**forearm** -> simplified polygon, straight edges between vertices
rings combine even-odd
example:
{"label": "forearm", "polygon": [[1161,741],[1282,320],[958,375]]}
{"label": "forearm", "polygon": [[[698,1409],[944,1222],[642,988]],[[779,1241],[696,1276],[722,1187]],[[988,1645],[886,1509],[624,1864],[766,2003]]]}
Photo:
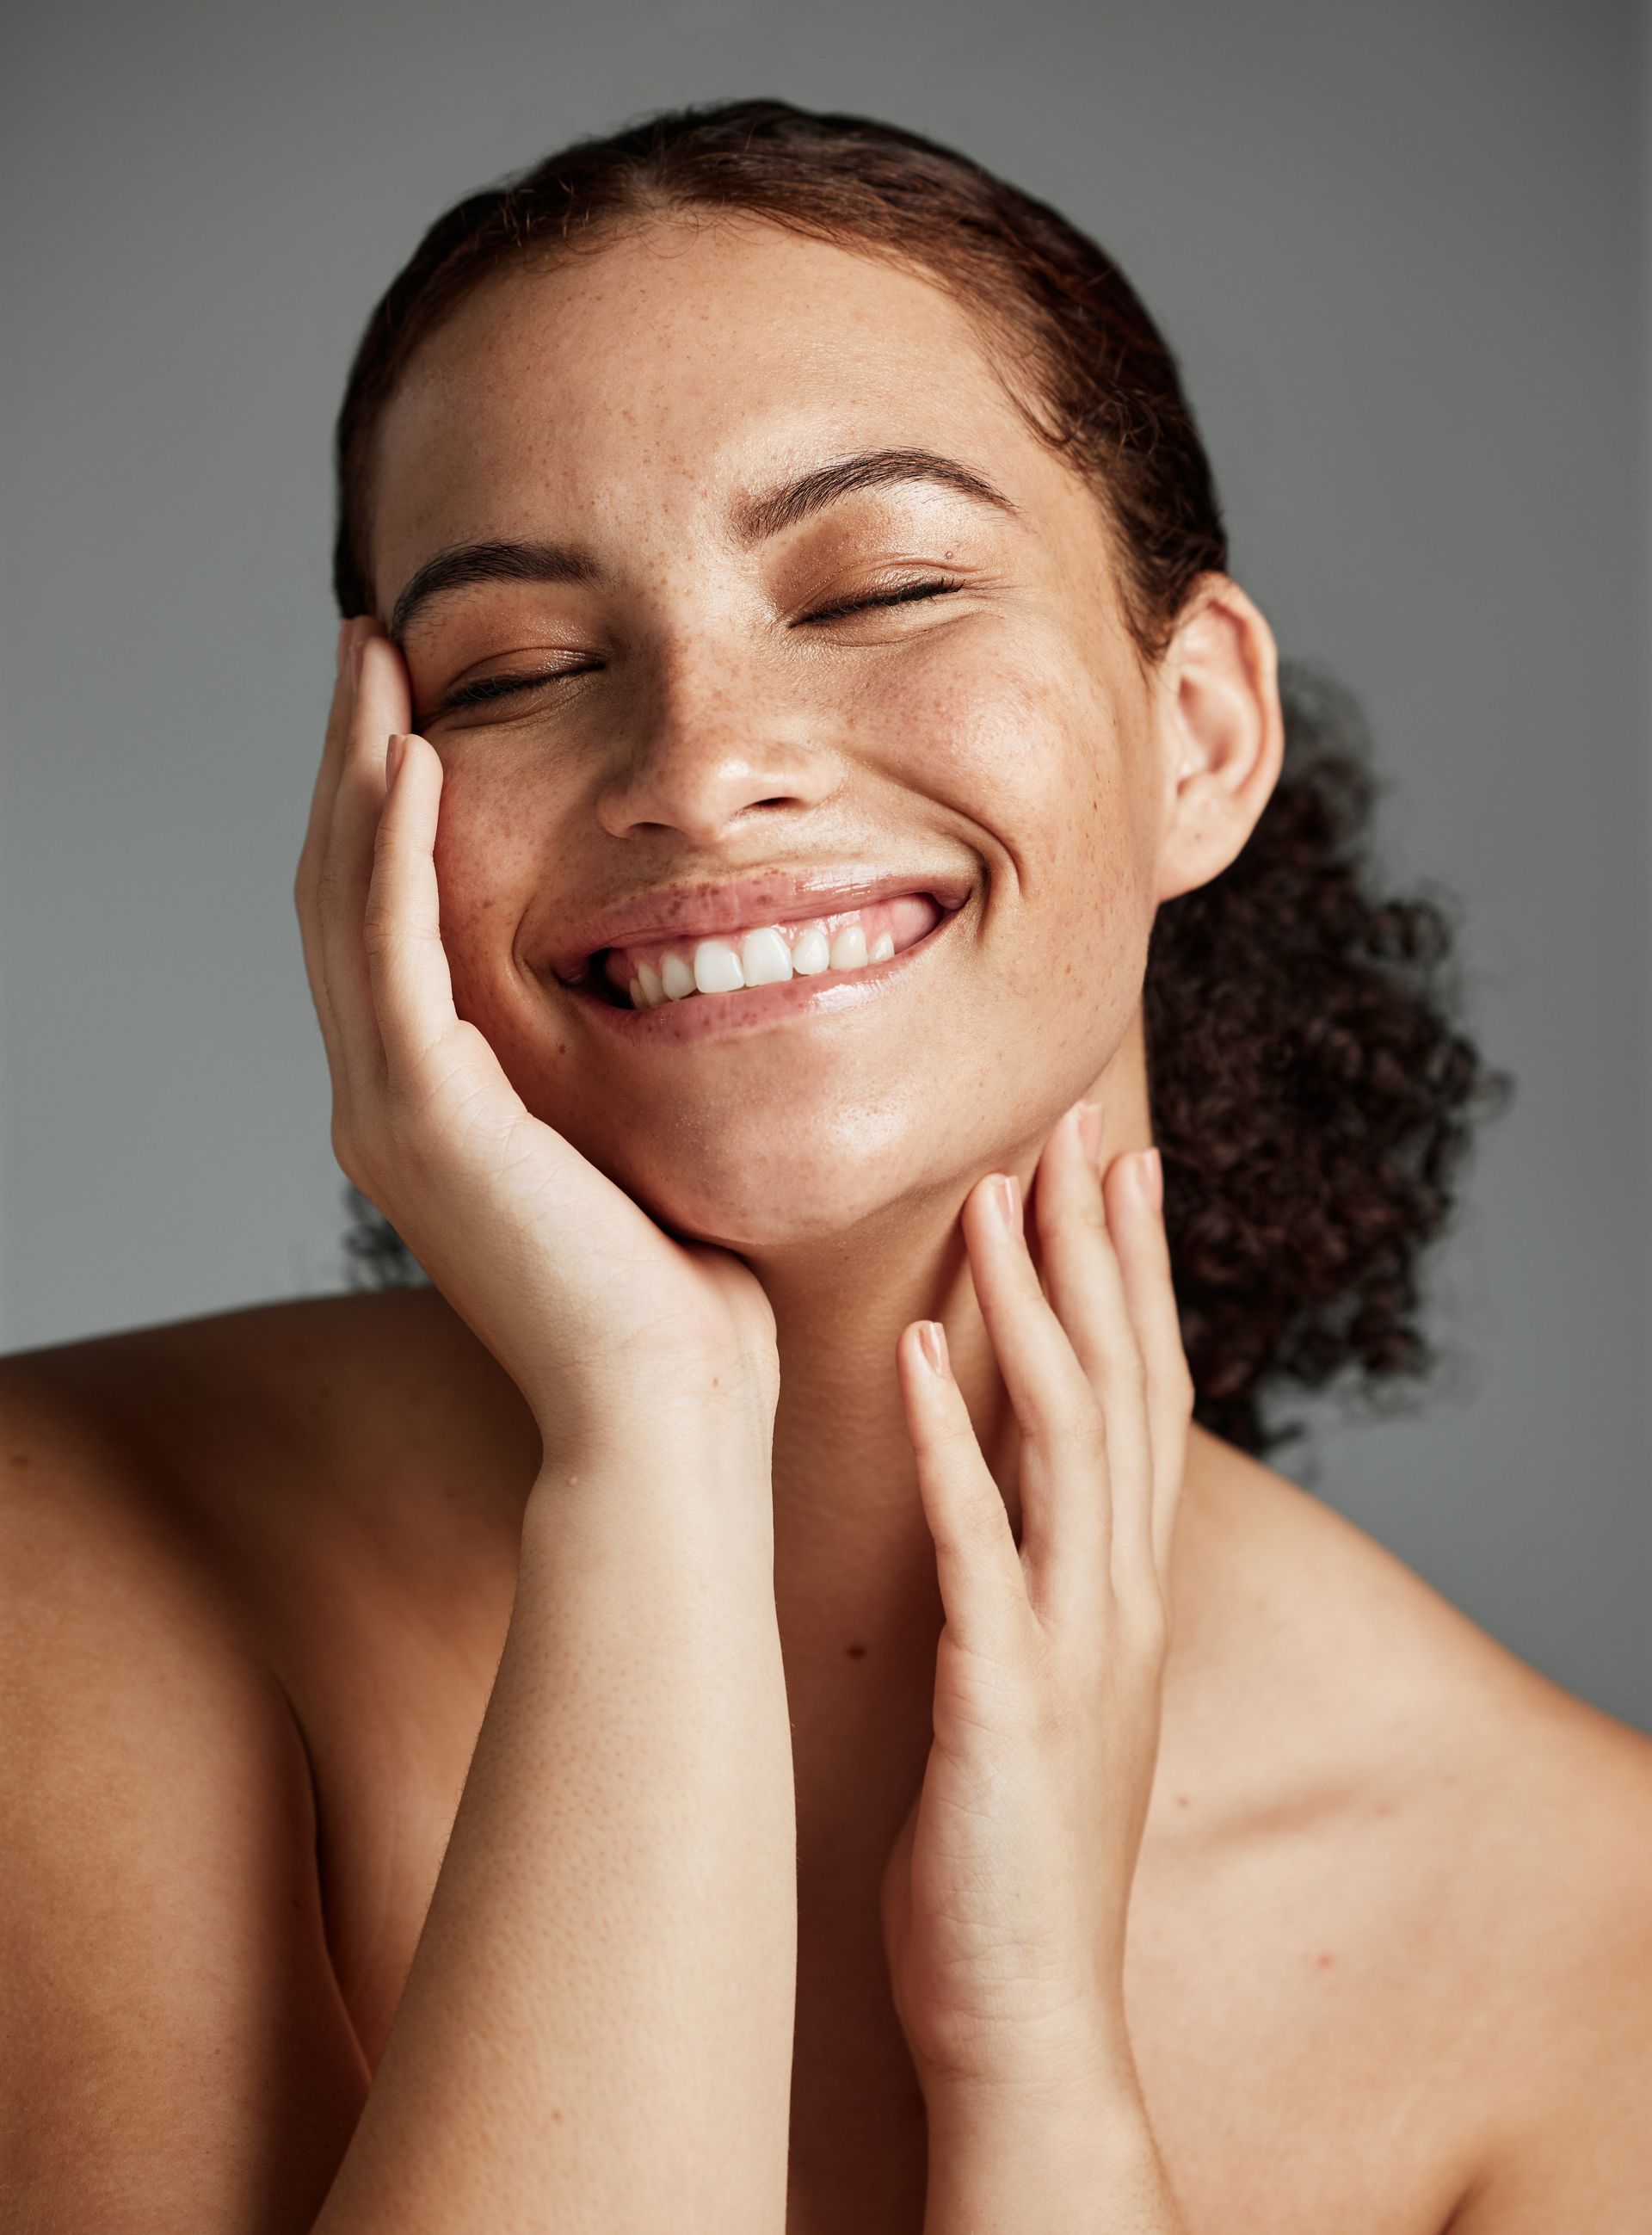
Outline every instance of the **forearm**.
{"label": "forearm", "polygon": [[560,2235],[777,2233],[783,2219],[795,1968],[795,1822],[789,1724],[774,1605],[767,1483],[727,1478],[678,1448],[544,1476],[532,1494],[508,1641],[424,1931],[364,2116],[320,2222],[321,2235],[410,2235],[554,2226]]}
{"label": "forearm", "polygon": [[932,2093],[929,2106],[929,2170],[924,2235],[1187,2235],[1140,2099],[1132,2085],[1103,2091],[1085,2090],[1067,2098],[1052,2090],[988,2101]]}

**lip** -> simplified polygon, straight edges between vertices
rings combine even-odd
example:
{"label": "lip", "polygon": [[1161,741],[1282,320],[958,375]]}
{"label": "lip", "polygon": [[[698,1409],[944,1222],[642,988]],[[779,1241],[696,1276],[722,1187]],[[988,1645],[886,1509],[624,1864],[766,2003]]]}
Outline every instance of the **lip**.
{"label": "lip", "polygon": [[[885,873],[857,865],[818,871],[770,871],[717,882],[709,880],[651,890],[584,917],[560,936],[545,967],[565,985],[576,989],[593,955],[610,947],[683,937],[698,939],[822,914],[837,914],[906,894],[930,894],[942,909],[941,922],[907,953],[914,953],[948,922],[974,888],[973,878],[959,871]],[[736,995],[696,997],[699,1000],[731,1000]],[[819,981],[823,991],[830,985],[830,975]],[[890,967],[873,964],[872,973]]]}
{"label": "lip", "polygon": [[[809,1018],[843,1015],[888,999],[908,968],[918,967],[964,910],[961,899],[948,906],[923,937],[882,962],[716,994],[701,994],[645,1010],[616,1006],[580,982],[565,988],[597,1027],[633,1045],[668,1047],[706,1039],[738,1037]],[[864,896],[881,898],[908,891],[936,892],[933,885],[896,882],[888,892]]]}

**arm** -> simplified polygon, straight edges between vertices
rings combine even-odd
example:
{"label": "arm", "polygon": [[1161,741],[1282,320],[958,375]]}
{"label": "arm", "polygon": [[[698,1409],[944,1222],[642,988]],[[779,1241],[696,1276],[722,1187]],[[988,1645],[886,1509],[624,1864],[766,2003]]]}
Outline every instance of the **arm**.
{"label": "arm", "polygon": [[19,1361],[0,1371],[0,2223],[10,2235],[164,2235],[186,2227],[206,2235],[272,2235],[311,2226],[358,2114],[369,2079],[328,1959],[317,1878],[307,1761],[282,1692],[248,1654],[132,1458]]}
{"label": "arm", "polygon": [[1155,1159],[1121,1156],[1101,1181],[1099,1111],[1078,1104],[1054,1129],[1039,1160],[1035,1192],[1040,1268],[1033,1266],[1014,1182],[994,1176],[971,1192],[962,1219],[975,1292],[1019,1429],[1019,1543],[949,1367],[941,1330],[908,1327],[899,1347],[901,1386],[947,1619],[938,1650],[932,1748],[922,1787],[885,1873],[884,1921],[895,1999],[926,2097],[931,2147],[926,2235],[1178,2235],[1184,2227],[1150,2130],[1131,2055],[1122,1993],[1126,1917],[1157,1751],[1172,1535],[1192,1396],[1171,1292]]}
{"label": "arm", "polygon": [[364,2113],[318,2225],[320,2235],[488,2229],[731,2231],[770,2235],[783,2224],[795,1946],[790,1740],[768,1550],[766,1483],[732,1479],[715,1453],[619,1449],[541,1477],[529,1503],[517,1598],[507,1644],[428,1920]]}
{"label": "arm", "polygon": [[1121,2078],[1116,2088],[1082,2088],[1066,2101],[1043,2089],[1018,2102],[1007,2097],[988,2101],[936,2090],[929,2101],[929,2180],[924,2235],[1187,2235],[1153,2139],[1139,2093]]}

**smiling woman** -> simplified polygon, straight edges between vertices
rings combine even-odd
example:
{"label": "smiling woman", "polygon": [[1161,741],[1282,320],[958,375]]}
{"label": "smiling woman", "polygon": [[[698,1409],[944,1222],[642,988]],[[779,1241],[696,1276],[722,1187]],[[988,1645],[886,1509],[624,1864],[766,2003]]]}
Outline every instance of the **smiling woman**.
{"label": "smiling woman", "polygon": [[1441,918],[1377,890],[1363,856],[1368,794],[1351,711],[1323,686],[1280,690],[1268,624],[1231,575],[1209,468],[1165,344],[1115,264],[1056,213],[948,150],[884,124],[756,101],[673,113],[567,150],[440,219],[369,321],[338,423],[338,678],[295,892],[334,1091],[333,1140],[381,1263],[426,1288],[279,1305],[12,1361],[2,1391],[23,1490],[3,1570],[36,1745],[8,1806],[7,1914],[51,1918],[19,1964],[3,2111],[30,2225],[51,2227],[912,2235],[1250,2230],[1483,2235],[1628,2225],[1644,2190],[1652,1774],[1643,1740],[1525,1668],[1367,1538],[1258,1464],[1281,1388],[1418,1370],[1417,1269],[1487,1076],[1450,1015]]}

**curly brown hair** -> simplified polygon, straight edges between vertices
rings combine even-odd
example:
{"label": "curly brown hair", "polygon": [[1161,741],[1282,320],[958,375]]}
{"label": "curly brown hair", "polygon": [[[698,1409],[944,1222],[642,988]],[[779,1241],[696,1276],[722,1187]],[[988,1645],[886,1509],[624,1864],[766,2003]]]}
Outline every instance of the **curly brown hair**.
{"label": "curly brown hair", "polygon": [[[1245,849],[1221,877],[1160,908],[1150,947],[1144,995],[1154,1133],[1163,1152],[1175,1278],[1201,1422],[1243,1448],[1262,1452],[1284,1435],[1269,1403],[1282,1391],[1343,1381],[1372,1390],[1421,1376],[1431,1358],[1419,1321],[1419,1260],[1444,1225],[1473,1118],[1503,1091],[1456,1021],[1449,920],[1438,901],[1383,896],[1368,858],[1373,790],[1364,732],[1353,703],[1327,682],[1288,668],[1282,679],[1288,742],[1282,777]],[[335,436],[338,498],[333,580],[341,615],[374,609],[369,543],[377,429],[413,352],[490,276],[603,248],[619,228],[692,212],[741,213],[902,265],[945,285],[971,314],[1030,428],[1090,483],[1115,536],[1126,618],[1143,659],[1157,659],[1200,576],[1227,570],[1228,544],[1210,464],[1168,344],[1114,259],[1053,209],[939,143],[880,121],[751,99],[659,112],[612,134],[586,138],[456,205],[432,226],[371,314],[352,364]],[[412,1259],[378,1212],[352,1189],[349,1255],[357,1277],[387,1284],[419,1277]]]}

